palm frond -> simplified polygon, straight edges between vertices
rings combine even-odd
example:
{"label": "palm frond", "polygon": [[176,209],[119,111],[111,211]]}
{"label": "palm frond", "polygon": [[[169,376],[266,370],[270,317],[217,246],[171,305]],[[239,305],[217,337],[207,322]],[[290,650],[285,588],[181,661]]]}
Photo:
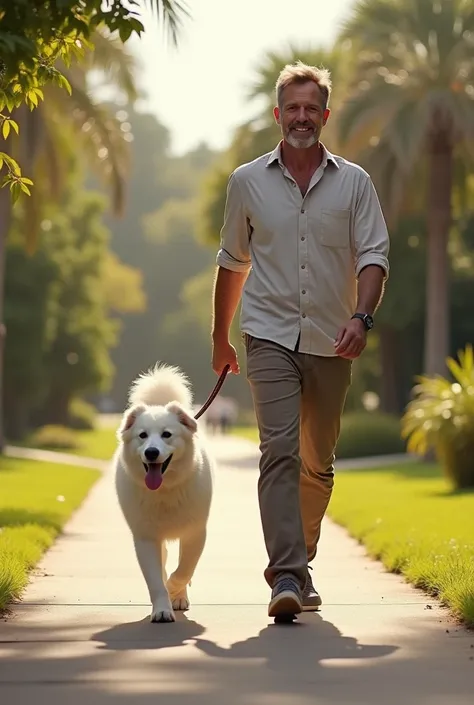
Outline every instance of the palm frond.
{"label": "palm frond", "polygon": [[100,179],[111,187],[112,194],[112,204],[113,210],[118,216],[123,212],[125,197],[125,189],[130,157],[130,151],[125,135],[120,128],[120,122],[113,116],[109,112],[105,106],[95,102],[83,87],[72,82],[72,95],[70,96],[60,89],[56,90],[55,101],[59,109],[59,113],[70,112],[69,122],[73,130],[74,138],[82,143],[84,154],[89,158],[89,162]]}
{"label": "palm frond", "polygon": [[135,82],[135,73],[137,66],[137,61],[135,57],[126,51],[124,46],[118,37],[112,37],[102,32],[96,31],[91,39],[93,46],[93,50],[90,55],[89,66],[104,73],[106,81],[113,84],[123,91],[129,100],[133,102],[138,98],[138,93]]}
{"label": "palm frond", "polygon": [[191,14],[186,3],[181,0],[140,0],[140,2],[145,8],[164,28],[171,37],[173,43],[176,47],[184,18],[190,18]]}

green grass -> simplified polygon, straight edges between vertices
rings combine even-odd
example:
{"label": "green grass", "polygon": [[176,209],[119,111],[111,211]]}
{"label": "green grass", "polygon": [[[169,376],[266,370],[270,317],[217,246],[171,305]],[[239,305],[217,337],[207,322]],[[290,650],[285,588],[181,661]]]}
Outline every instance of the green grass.
{"label": "green grass", "polygon": [[231,435],[240,437],[251,441],[258,444],[259,440],[258,430],[256,426],[236,426],[231,429]]}
{"label": "green grass", "polygon": [[18,599],[28,582],[30,570],[37,564],[46,549],[50,547],[73,511],[79,506],[89,490],[101,473],[95,470],[65,465],[13,459],[0,456],[0,612],[12,601]]}
{"label": "green grass", "polygon": [[79,447],[70,451],[75,454],[103,460],[108,460],[112,458],[117,446],[117,440],[114,428],[99,428],[89,431],[75,431]]}
{"label": "green grass", "polygon": [[100,427],[93,430],[75,430],[64,427],[47,426],[37,430],[18,445],[26,447],[63,452],[75,455],[93,458],[101,460],[107,460],[111,459],[115,451],[117,443],[114,427]]}
{"label": "green grass", "polygon": [[404,575],[409,582],[435,596],[452,611],[453,615],[462,620],[470,627],[474,627],[474,492],[454,493],[435,465],[407,464],[402,466],[342,472],[338,474],[328,514],[337,523],[347,528],[350,534],[364,544],[370,555],[382,561],[388,570]]}

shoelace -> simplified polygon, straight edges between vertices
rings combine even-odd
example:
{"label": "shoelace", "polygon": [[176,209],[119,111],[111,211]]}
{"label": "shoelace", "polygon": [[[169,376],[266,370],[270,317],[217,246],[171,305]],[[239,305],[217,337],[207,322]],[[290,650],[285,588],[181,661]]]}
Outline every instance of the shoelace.
{"label": "shoelace", "polygon": [[295,583],[292,579],[288,578],[283,578],[278,584],[278,592],[285,590],[290,590],[294,592],[296,587]]}

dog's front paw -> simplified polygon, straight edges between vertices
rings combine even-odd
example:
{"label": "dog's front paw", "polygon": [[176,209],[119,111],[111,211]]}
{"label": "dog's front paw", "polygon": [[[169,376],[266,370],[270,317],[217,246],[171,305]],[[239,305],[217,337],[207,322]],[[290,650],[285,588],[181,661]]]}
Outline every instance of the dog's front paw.
{"label": "dog's front paw", "polygon": [[171,622],[175,622],[175,617],[174,613],[173,608],[169,600],[160,600],[153,604],[152,611],[150,617],[150,621],[156,623]]}
{"label": "dog's front paw", "polygon": [[188,596],[186,588],[180,592],[172,597],[172,605],[174,610],[180,611],[184,611],[188,610],[190,605]]}

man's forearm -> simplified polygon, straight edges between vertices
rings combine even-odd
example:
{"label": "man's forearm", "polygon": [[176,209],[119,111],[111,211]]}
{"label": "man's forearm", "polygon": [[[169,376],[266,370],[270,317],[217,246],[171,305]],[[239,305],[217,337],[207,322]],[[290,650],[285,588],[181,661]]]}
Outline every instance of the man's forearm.
{"label": "man's forearm", "polygon": [[384,271],[379,265],[368,265],[360,272],[358,283],[358,298],[356,311],[359,312],[373,315],[382,301],[384,286]]}
{"label": "man's forearm", "polygon": [[212,335],[214,339],[228,339],[231,325],[241,297],[243,288],[249,272],[236,272],[222,267],[218,267],[214,286],[213,309],[213,318]]}

